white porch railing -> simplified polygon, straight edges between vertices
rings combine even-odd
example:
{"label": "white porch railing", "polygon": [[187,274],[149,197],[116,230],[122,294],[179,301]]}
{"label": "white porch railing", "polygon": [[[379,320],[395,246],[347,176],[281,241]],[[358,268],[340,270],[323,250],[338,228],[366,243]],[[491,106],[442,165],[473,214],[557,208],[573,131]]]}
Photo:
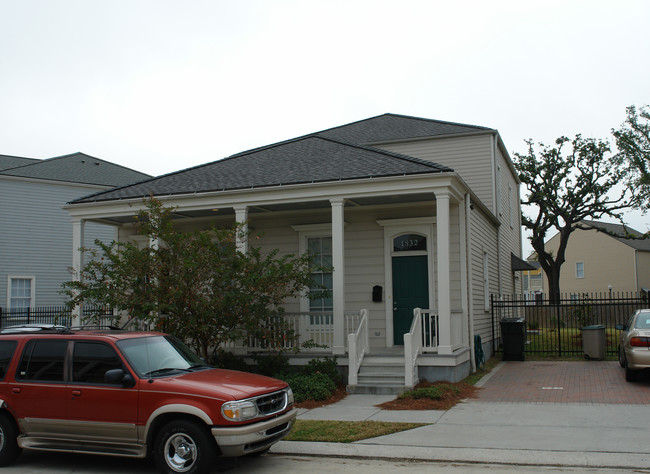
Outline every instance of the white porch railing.
{"label": "white porch railing", "polygon": [[431,310],[424,310],[419,308],[415,308],[413,321],[409,333],[404,335],[405,369],[405,385],[410,387],[415,385],[418,381],[418,370],[417,359],[421,352],[436,352],[439,342],[439,328],[438,315]]}
{"label": "white porch railing", "polygon": [[[284,318],[289,330],[293,331],[294,337],[285,339],[282,346],[283,349],[293,349],[297,347],[302,351],[332,351],[334,335],[333,312],[329,311],[319,312],[284,313]],[[345,334],[357,332],[363,318],[362,313],[367,310],[362,310],[358,312],[345,312]],[[254,338],[250,338],[242,343],[231,345],[238,346],[242,349],[265,349],[264,342]]]}
{"label": "white porch railing", "polygon": [[368,328],[367,309],[362,309],[360,313],[361,320],[356,331],[348,334],[349,375],[348,380],[349,385],[356,385],[358,381],[358,372],[364,356],[369,350],[369,330]]}

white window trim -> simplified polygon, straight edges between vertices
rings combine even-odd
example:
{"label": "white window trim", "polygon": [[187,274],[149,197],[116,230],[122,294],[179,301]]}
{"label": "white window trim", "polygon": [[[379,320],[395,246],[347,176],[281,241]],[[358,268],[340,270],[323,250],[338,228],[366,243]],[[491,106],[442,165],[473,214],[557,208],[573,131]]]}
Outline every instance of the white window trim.
{"label": "white window trim", "polygon": [[34,308],[35,306],[36,284],[36,280],[35,276],[15,275],[8,275],[7,280],[7,309],[11,310],[11,280],[22,279],[31,280],[31,289],[30,308]]}
{"label": "white window trim", "polygon": [[513,195],[513,191],[512,186],[509,182],[508,187],[508,192],[509,214],[509,219],[510,227],[514,229],[514,214]]}
{"label": "white window trim", "polygon": [[[579,261],[581,262],[576,262],[575,266],[575,270],[576,278],[579,279],[584,279],[585,277],[585,266],[583,261]],[[581,264],[582,266],[582,276],[580,276],[578,270],[578,265]]]}

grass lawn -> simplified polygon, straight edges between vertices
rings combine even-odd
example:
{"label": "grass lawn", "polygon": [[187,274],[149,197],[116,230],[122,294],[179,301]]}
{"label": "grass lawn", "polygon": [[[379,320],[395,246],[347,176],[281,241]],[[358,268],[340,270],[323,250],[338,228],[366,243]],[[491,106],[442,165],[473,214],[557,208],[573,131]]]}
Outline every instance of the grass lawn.
{"label": "grass lawn", "polygon": [[306,420],[297,420],[290,434],[285,440],[292,441],[333,442],[347,443],[412,429],[426,425],[417,423],[398,423],[371,421],[352,422],[348,421]]}

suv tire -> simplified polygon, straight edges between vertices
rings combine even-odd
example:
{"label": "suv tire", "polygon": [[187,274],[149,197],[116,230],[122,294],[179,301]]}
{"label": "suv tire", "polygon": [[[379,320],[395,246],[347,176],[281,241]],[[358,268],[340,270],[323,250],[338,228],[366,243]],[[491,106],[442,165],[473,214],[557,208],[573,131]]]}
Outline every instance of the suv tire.
{"label": "suv tire", "polygon": [[6,413],[0,413],[0,466],[6,466],[12,464],[20,454],[21,450],[17,444],[17,429],[12,419]]}
{"label": "suv tire", "polygon": [[207,473],[215,466],[217,446],[206,428],[197,423],[185,420],[176,420],[165,424],[156,437],[154,445],[153,456],[158,469],[163,473],[176,474],[181,473],[196,474]]}

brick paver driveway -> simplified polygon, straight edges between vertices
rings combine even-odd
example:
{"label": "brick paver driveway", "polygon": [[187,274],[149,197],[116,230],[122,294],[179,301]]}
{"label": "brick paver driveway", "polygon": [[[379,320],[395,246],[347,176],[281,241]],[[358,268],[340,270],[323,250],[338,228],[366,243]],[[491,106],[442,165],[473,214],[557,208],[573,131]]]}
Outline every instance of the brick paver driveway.
{"label": "brick paver driveway", "polygon": [[616,361],[527,361],[525,362],[505,362],[488,378],[478,396],[478,401],[485,402],[591,403],[614,404],[650,404],[650,379],[645,373],[638,377],[638,382],[625,382],[624,372]]}

